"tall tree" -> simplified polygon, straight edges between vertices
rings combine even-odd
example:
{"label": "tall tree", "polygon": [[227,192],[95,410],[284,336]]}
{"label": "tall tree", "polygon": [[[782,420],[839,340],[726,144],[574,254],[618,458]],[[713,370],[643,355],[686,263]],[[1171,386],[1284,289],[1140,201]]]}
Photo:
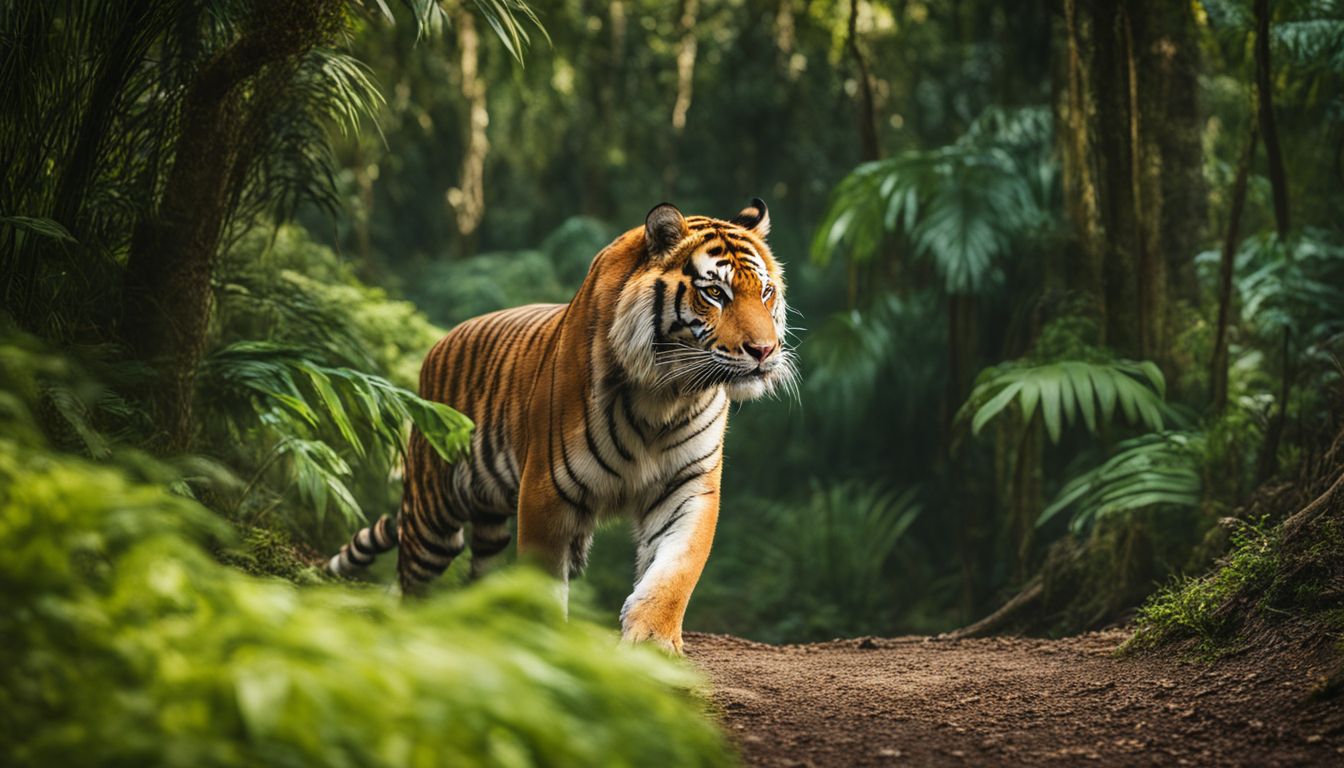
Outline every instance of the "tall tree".
{"label": "tall tree", "polygon": [[196,370],[205,350],[212,298],[210,282],[218,246],[254,156],[248,134],[262,129],[275,105],[248,87],[270,67],[290,67],[298,56],[332,39],[342,26],[342,0],[276,0],[270,4],[250,4],[237,39],[214,55],[190,80],[181,108],[180,126],[172,153],[173,160],[160,205],[140,222],[132,242],[125,275],[122,332],[144,358],[158,362],[161,376],[153,400],[160,413],[169,451],[187,448],[193,430],[192,399]]}
{"label": "tall tree", "polygon": [[1270,54],[1270,13],[1269,0],[1255,0],[1254,6],[1255,24],[1255,75],[1258,109],[1259,130],[1263,136],[1271,185],[1276,226],[1280,239],[1287,238],[1290,226],[1289,207],[1286,174],[1283,162],[1273,104],[1273,90]]}
{"label": "tall tree", "polygon": [[1057,135],[1061,143],[1066,204],[1078,243],[1079,257],[1069,284],[1093,297],[1102,323],[1105,343],[1123,354],[1164,359],[1170,342],[1173,299],[1194,296],[1193,274],[1187,265],[1199,242],[1204,202],[1197,85],[1198,53],[1192,7],[1188,4],[1136,4],[1105,0],[1089,3],[1064,0],[1063,71],[1064,82]]}
{"label": "tall tree", "polygon": [[1250,166],[1258,140],[1258,132],[1255,121],[1252,121],[1248,139],[1238,163],[1230,201],[1227,226],[1221,254],[1218,290],[1218,312],[1215,328],[1215,338],[1210,373],[1212,407],[1215,413],[1220,413],[1226,406],[1228,395],[1228,336],[1232,306],[1232,288],[1236,255],[1240,240],[1240,227],[1246,196]]}

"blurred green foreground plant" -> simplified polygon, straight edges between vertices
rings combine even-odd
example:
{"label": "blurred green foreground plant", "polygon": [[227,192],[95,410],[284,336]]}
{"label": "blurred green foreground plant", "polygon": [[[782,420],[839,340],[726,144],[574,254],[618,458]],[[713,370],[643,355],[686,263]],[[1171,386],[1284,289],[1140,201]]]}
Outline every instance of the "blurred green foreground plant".
{"label": "blurred green foreground plant", "polygon": [[382,592],[330,587],[300,589],[283,581],[253,578],[215,562],[205,549],[228,544],[233,529],[202,506],[159,485],[133,481],[119,468],[95,465],[49,450],[33,415],[38,375],[55,358],[0,341],[0,427],[0,591],[7,599],[0,616],[0,644],[8,655],[0,676],[0,763],[9,765],[144,764],[196,766],[263,765],[687,765],[729,763],[722,738],[691,697],[675,690],[699,684],[693,673],[644,648],[617,648],[614,637],[582,622],[565,622],[542,577],[517,569],[469,590],[404,606]]}

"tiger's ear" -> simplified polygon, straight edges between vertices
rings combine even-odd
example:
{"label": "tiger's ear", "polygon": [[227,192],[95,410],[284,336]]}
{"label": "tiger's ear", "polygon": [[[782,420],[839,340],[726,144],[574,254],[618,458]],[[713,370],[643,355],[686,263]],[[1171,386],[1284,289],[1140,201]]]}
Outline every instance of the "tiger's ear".
{"label": "tiger's ear", "polygon": [[662,203],[650,210],[646,217],[645,232],[645,240],[648,252],[653,257],[665,256],[689,233],[685,219],[677,207],[669,203]]}
{"label": "tiger's ear", "polygon": [[754,232],[762,238],[768,235],[770,228],[770,219],[768,210],[764,201],[758,198],[753,198],[750,206],[739,212],[737,216],[730,220],[731,223]]}

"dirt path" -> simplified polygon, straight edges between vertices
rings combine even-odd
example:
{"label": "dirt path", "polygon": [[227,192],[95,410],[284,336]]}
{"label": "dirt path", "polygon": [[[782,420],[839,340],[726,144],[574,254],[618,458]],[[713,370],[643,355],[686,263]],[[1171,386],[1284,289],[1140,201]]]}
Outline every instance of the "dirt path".
{"label": "dirt path", "polygon": [[687,655],[712,678],[716,702],[748,765],[912,765],[1344,765],[1344,699],[1320,701],[1310,696],[1326,669],[1281,653],[1272,659],[1245,654],[1213,665],[1152,658],[1118,658],[1112,654],[1125,633],[1105,631],[1057,641],[999,638],[968,640],[913,638],[851,640],[800,646],[769,646],[727,636],[687,634]]}

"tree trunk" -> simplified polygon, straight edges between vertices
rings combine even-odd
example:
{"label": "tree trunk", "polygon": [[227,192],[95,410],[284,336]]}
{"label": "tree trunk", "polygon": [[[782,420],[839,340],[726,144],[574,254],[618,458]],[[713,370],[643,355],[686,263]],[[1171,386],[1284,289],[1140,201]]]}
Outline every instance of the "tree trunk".
{"label": "tree trunk", "polygon": [[256,19],[238,40],[213,57],[194,77],[183,100],[173,163],[158,210],[136,226],[126,269],[122,333],[142,358],[154,362],[160,371],[152,398],[165,431],[162,448],[178,452],[189,447],[193,433],[192,400],[196,371],[205,350],[212,298],[210,282],[219,242],[237,199],[236,192],[243,179],[239,154],[250,115],[245,85],[267,66],[294,57],[335,32],[340,19],[340,5],[329,0],[286,0],[268,5],[264,19]]}
{"label": "tree trunk", "polygon": [[1226,406],[1228,395],[1228,334],[1231,312],[1232,286],[1235,258],[1240,240],[1240,226],[1246,195],[1250,164],[1258,141],[1256,122],[1252,120],[1249,137],[1238,164],[1230,201],[1227,228],[1221,256],[1218,293],[1219,301],[1213,354],[1210,371],[1212,406],[1215,414],[1221,413]]}
{"label": "tree trunk", "polygon": [[672,129],[678,137],[684,132],[688,112],[691,105],[697,52],[696,21],[698,10],[698,0],[682,0],[680,19],[681,35],[676,56],[677,72],[677,82],[676,97],[672,114]]}
{"label": "tree trunk", "polygon": [[865,163],[881,157],[878,136],[874,98],[868,64],[860,46],[857,35],[857,0],[851,0],[849,9],[847,46],[855,63],[857,72],[857,86],[859,98],[859,117],[858,122],[861,158]]}
{"label": "tree trunk", "polygon": [[1281,152],[1273,108],[1270,54],[1270,17],[1269,0],[1255,0],[1254,7],[1256,26],[1255,45],[1254,43],[1259,127],[1264,140],[1271,186],[1277,232],[1281,240],[1286,238],[1290,227],[1289,206],[1286,175]]}
{"label": "tree trunk", "polygon": [[1292,372],[1291,354],[1292,332],[1291,327],[1285,326],[1282,331],[1281,372],[1281,386],[1275,413],[1270,422],[1258,461],[1256,482],[1260,485],[1271,478],[1278,469],[1278,450],[1287,420],[1286,409],[1291,394]]}
{"label": "tree trunk", "polygon": [[[857,31],[858,0],[850,0],[846,44],[856,66],[857,93],[859,98],[858,111],[858,123],[860,158],[862,162],[874,161],[881,157],[877,128],[874,97],[868,63],[859,43]],[[858,304],[859,282],[858,267],[851,257],[847,263],[848,307],[853,310]]]}
{"label": "tree trunk", "polygon": [[1196,288],[1187,265],[1199,242],[1203,210],[1202,159],[1199,146],[1200,125],[1196,99],[1197,43],[1193,13],[1188,4],[1135,4],[1104,0],[1088,3],[1063,0],[1064,101],[1058,112],[1066,207],[1077,238],[1079,256],[1069,278],[1070,288],[1092,296],[1100,319],[1102,341],[1121,354],[1164,360],[1168,353],[1173,298],[1194,299]]}
{"label": "tree trunk", "polygon": [[461,92],[468,105],[467,144],[464,151],[458,186],[449,190],[446,198],[450,211],[455,217],[458,231],[463,240],[464,253],[471,254],[473,237],[483,218],[485,210],[484,191],[484,166],[489,147],[487,132],[489,120],[486,85],[479,73],[479,39],[473,15],[466,10],[456,14],[457,40],[460,53]]}
{"label": "tree trunk", "polygon": [[1062,124],[1056,132],[1061,141],[1062,179],[1066,211],[1077,240],[1077,257],[1068,277],[1070,287],[1092,298],[1099,318],[1104,341],[1106,307],[1103,274],[1103,254],[1099,245],[1104,239],[1097,182],[1097,170],[1088,127],[1092,85],[1084,54],[1090,47],[1076,0],[1064,0],[1064,32],[1066,51],[1064,70],[1066,83],[1065,102],[1058,114]]}

